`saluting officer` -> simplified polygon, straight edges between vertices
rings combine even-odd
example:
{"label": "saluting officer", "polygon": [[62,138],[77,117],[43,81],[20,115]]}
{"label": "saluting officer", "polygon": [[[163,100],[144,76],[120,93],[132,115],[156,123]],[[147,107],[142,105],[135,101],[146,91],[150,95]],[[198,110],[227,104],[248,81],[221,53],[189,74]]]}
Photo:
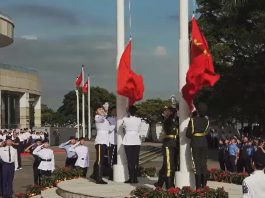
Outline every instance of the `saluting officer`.
{"label": "saluting officer", "polygon": [[109,136],[109,165],[110,169],[109,173],[110,175],[109,179],[112,180],[113,178],[113,169],[112,171],[113,164],[117,164],[117,132],[116,127],[117,121],[116,112],[116,108],[115,106],[109,109],[109,117],[108,115],[107,119],[112,127],[113,130],[110,131]]}
{"label": "saluting officer", "polygon": [[32,154],[34,158],[33,166],[33,170],[34,184],[39,185],[40,185],[40,183],[39,172],[38,167],[40,163],[40,158],[36,155],[33,154],[33,152],[36,148],[42,144],[42,143],[41,139],[36,139],[34,144],[31,145],[25,149],[25,152],[28,152]]}
{"label": "saluting officer", "polygon": [[59,148],[64,149],[66,151],[67,157],[65,163],[65,167],[73,168],[75,165],[77,159],[77,155],[76,155],[75,151],[71,150],[70,148],[74,145],[76,144],[76,138],[73,136],[71,136],[68,141],[63,143],[59,145]]}
{"label": "saluting officer", "polygon": [[164,118],[163,127],[165,135],[164,136],[162,148],[163,159],[163,163],[162,167],[159,172],[159,175],[158,182],[154,183],[155,187],[159,187],[162,188],[165,182],[167,190],[168,189],[175,186],[174,185],[174,180],[175,172],[177,169],[177,162],[178,154],[177,150],[178,129],[178,120],[176,116],[176,109],[172,107],[168,106],[164,106],[164,111],[162,115]]}
{"label": "saluting officer", "polygon": [[123,143],[127,159],[129,178],[125,183],[138,183],[137,176],[139,161],[139,157],[141,141],[139,135],[141,123],[141,118],[135,116],[136,114],[137,108],[134,106],[130,106],[128,110],[128,117],[123,118],[123,126],[125,130],[125,134],[123,138]]}
{"label": "saluting officer", "polygon": [[191,139],[191,152],[194,161],[196,189],[199,189],[205,187],[207,182],[207,154],[208,148],[206,136],[206,132],[209,126],[209,121],[207,117],[205,116],[207,108],[208,107],[204,104],[202,103],[198,105],[198,112],[195,111],[190,119],[187,130],[186,135],[187,137]]}
{"label": "saluting officer", "polygon": [[40,159],[40,163],[38,167],[38,168],[40,175],[40,179],[45,176],[49,177],[54,170],[55,168],[54,154],[53,150],[49,148],[49,141],[47,140],[43,140],[42,145],[38,146],[33,152],[33,155],[37,155]]}
{"label": "saluting officer", "polygon": [[12,138],[7,136],[6,139],[5,146],[0,148],[0,155],[2,166],[2,194],[4,198],[11,198],[13,193],[13,182],[15,170],[18,168],[17,151],[12,145],[13,143]]}
{"label": "saluting officer", "polygon": [[103,171],[103,162],[105,154],[107,154],[107,147],[109,144],[109,131],[111,131],[112,130],[109,122],[106,118],[107,113],[106,112],[102,105],[98,105],[97,107],[95,119],[97,133],[95,141],[96,155],[96,160],[94,164],[93,170],[93,174],[89,178],[95,179],[97,184],[108,184],[102,179]]}
{"label": "saluting officer", "polygon": [[85,139],[84,137],[80,137],[78,142],[74,145],[69,148],[69,151],[75,152],[77,156],[77,159],[74,165],[77,167],[81,168],[83,171],[82,177],[86,177],[88,166],[89,168],[89,152],[88,147],[84,145],[85,143]]}

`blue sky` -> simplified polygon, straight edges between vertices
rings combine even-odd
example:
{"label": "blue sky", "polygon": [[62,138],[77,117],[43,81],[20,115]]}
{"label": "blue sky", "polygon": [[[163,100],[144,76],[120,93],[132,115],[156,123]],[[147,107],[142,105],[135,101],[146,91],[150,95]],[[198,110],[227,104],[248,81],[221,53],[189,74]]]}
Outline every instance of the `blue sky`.
{"label": "blue sky", "polygon": [[[86,64],[85,71],[91,75],[92,85],[104,87],[110,91],[115,93],[116,41],[116,0],[29,0],[9,0],[7,1],[0,1],[0,11],[10,16],[15,24],[15,39],[13,44],[7,47],[0,49],[0,62],[10,64],[34,68],[39,71],[42,83],[42,93],[43,103],[55,109],[61,105],[64,94],[73,89],[75,79],[80,70],[82,64]],[[145,89],[145,99],[152,98],[168,98],[173,94],[177,93],[178,36],[178,28],[179,24],[178,15],[178,0],[131,0],[132,26],[133,43],[132,44],[132,62],[134,70],[138,73],[144,75]],[[128,0],[125,0],[126,39],[129,35],[128,12]],[[194,6],[194,2],[190,0],[190,14]]]}

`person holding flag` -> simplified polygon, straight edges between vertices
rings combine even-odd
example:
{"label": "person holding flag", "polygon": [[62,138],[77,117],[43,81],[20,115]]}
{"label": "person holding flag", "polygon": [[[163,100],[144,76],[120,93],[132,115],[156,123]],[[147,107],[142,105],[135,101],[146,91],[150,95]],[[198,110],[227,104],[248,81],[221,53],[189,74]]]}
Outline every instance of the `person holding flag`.
{"label": "person holding flag", "polygon": [[200,30],[194,17],[192,18],[191,49],[191,61],[189,69],[186,76],[186,83],[182,90],[183,97],[186,101],[189,107],[190,112],[194,115],[191,117],[187,128],[186,137],[191,138],[191,153],[194,160],[194,166],[196,189],[205,188],[207,181],[207,149],[208,149],[206,136],[209,125],[209,121],[206,115],[207,105],[202,103],[198,105],[197,112],[193,112],[194,110],[193,100],[196,95],[203,87],[208,86],[212,86],[219,80],[220,76],[219,74],[215,74],[212,57],[209,51],[208,43],[203,35]]}

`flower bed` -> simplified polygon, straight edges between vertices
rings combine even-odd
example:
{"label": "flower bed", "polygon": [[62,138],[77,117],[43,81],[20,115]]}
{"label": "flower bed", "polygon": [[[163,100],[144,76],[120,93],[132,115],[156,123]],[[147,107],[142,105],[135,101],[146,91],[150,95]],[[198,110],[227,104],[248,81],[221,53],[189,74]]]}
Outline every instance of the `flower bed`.
{"label": "flower bed", "polygon": [[43,177],[41,180],[41,185],[34,185],[30,186],[27,188],[25,193],[21,192],[17,192],[15,195],[16,198],[27,198],[35,196],[41,194],[41,190],[44,190],[49,188],[56,187],[59,182],[66,180],[74,179],[80,177],[82,174],[82,169],[78,168],[72,169],[64,168],[60,168],[58,169],[57,169],[53,172],[51,177]]}
{"label": "flower bed", "polygon": [[137,187],[136,189],[131,192],[131,198],[198,198],[202,197],[209,198],[228,198],[228,193],[223,190],[225,189],[222,188],[214,189],[207,187],[203,188],[205,189],[194,190],[189,187],[183,187],[182,189],[178,188],[171,188],[167,190],[166,190],[159,188],[153,189],[146,187]]}
{"label": "flower bed", "polygon": [[239,184],[237,185],[242,185],[243,180],[250,175],[247,174],[249,173],[231,173],[227,171],[224,171],[215,169],[211,169],[210,171],[209,169],[209,175],[208,180],[213,181],[228,183]]}

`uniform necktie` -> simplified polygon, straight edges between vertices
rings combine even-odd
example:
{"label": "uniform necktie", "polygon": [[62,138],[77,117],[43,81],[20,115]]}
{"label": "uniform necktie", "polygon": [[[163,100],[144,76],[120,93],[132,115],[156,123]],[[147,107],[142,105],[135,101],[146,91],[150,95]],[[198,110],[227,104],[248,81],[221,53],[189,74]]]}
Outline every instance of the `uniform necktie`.
{"label": "uniform necktie", "polygon": [[9,162],[11,162],[11,154],[10,145],[9,148]]}

